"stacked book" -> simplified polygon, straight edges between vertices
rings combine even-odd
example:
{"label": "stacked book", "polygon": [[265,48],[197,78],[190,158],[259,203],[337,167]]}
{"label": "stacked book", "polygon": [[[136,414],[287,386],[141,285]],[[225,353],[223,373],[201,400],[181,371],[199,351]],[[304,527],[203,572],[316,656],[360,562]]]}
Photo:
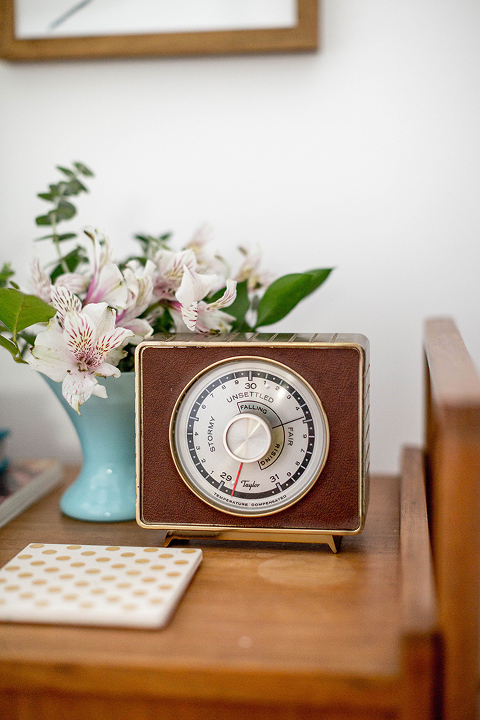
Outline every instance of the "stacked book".
{"label": "stacked book", "polygon": [[0,431],[0,527],[6,524],[41,497],[51,490],[60,482],[62,475],[60,463],[54,459],[26,459],[13,462],[9,462],[5,448],[8,431]]}

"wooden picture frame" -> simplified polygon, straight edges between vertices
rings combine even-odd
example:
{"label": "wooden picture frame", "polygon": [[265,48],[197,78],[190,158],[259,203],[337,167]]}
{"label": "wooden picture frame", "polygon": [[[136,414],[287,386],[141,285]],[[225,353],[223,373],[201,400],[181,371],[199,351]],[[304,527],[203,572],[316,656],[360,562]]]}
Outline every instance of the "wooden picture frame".
{"label": "wooden picture frame", "polygon": [[[181,32],[158,32],[135,34],[87,34],[80,36],[65,36],[17,37],[15,33],[15,3],[22,0],[0,0],[0,57],[10,60],[36,61],[43,60],[136,57],[206,55],[281,52],[315,50],[318,46],[318,0],[296,0],[297,24],[283,27],[263,27],[248,29],[208,30]],[[76,3],[72,0],[72,8]]]}

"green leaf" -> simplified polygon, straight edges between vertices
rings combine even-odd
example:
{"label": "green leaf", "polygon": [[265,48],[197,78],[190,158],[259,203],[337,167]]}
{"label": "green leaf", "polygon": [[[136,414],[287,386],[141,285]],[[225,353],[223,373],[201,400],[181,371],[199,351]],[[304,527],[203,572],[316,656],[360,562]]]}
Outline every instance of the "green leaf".
{"label": "green leaf", "polygon": [[65,195],[77,195],[81,192],[88,192],[87,188],[77,179],[79,178],[73,178],[68,184],[68,192],[65,192]]}
{"label": "green leaf", "polygon": [[[36,338],[36,334],[31,332],[29,333],[27,329],[26,331],[21,331],[18,335],[21,339],[25,341],[26,344],[32,347],[34,346]],[[23,350],[22,353],[23,355]]]}
{"label": "green leaf", "polygon": [[55,197],[57,197],[52,193],[38,193],[37,196],[38,197],[47,201],[52,202],[53,202]]}
{"label": "green leaf", "polygon": [[15,337],[18,332],[38,322],[46,322],[55,315],[56,310],[35,295],[27,295],[13,288],[0,288],[0,319]]}
{"label": "green leaf", "polygon": [[48,239],[54,239],[60,242],[72,239],[78,236],[74,233],[63,233],[65,234],[58,235],[50,234],[36,239],[35,242],[36,242]]}
{"label": "green leaf", "polygon": [[63,199],[61,199],[58,204],[57,208],[55,211],[57,219],[57,222],[70,219],[76,215],[76,209],[74,205],[67,201]]}
{"label": "green leaf", "polygon": [[74,162],[73,164],[74,166],[77,170],[79,172],[86,177],[94,177],[94,173],[84,164],[80,162]]}
{"label": "green leaf", "polygon": [[151,324],[154,330],[154,334],[163,333],[168,333],[173,332],[175,327],[173,319],[167,307],[165,307],[162,314],[155,318],[155,319]]}
{"label": "green leaf", "polygon": [[67,168],[60,166],[56,166],[57,169],[64,174],[69,178],[75,178],[75,173],[71,170]]}
{"label": "green leaf", "polygon": [[4,264],[0,271],[0,287],[6,287],[7,281],[16,273],[12,269],[10,263],[4,263]]}
{"label": "green leaf", "polygon": [[74,238],[77,237],[75,233],[66,233],[56,236],[57,241],[60,242],[66,241]]}
{"label": "green leaf", "polygon": [[59,262],[54,268],[50,275],[52,285],[57,278],[57,277],[65,273],[65,263],[68,268],[69,272],[75,272],[80,264],[84,262],[86,258],[85,250],[82,246],[78,246],[70,252],[61,258],[60,258]]}
{"label": "green leaf", "polygon": [[38,227],[39,226],[53,225],[61,221],[70,219],[76,215],[76,209],[72,204],[65,200],[61,200],[56,208],[50,211],[45,215],[37,217],[35,221]]}
{"label": "green leaf", "polygon": [[[69,183],[65,181],[62,180],[59,184],[55,186],[58,194],[61,196],[68,194],[69,188]],[[54,186],[50,186],[53,188]]]}
{"label": "green leaf", "polygon": [[277,322],[287,315],[299,302],[319,287],[327,278],[333,268],[312,270],[305,273],[298,273],[286,275],[275,280],[267,289],[259,303],[257,316],[256,327],[273,324]]}
{"label": "green leaf", "polygon": [[19,361],[18,360],[20,354],[18,346],[10,340],[1,335],[0,336],[0,346],[3,347],[11,353],[15,360]]}
{"label": "green leaf", "polygon": [[158,249],[168,249],[169,240],[172,236],[172,232],[168,232],[156,237],[149,235],[137,234],[133,237],[140,242],[142,246],[144,255],[151,257]]}
{"label": "green leaf", "polygon": [[42,226],[53,225],[55,221],[55,211],[51,211],[46,215],[38,216],[35,220],[37,226]]}
{"label": "green leaf", "polygon": [[142,257],[133,255],[131,256],[126,257],[128,258],[122,260],[118,265],[119,269],[123,271],[124,271],[128,263],[133,261],[137,262],[144,267],[146,267],[145,266],[147,262],[147,258],[143,256]]}

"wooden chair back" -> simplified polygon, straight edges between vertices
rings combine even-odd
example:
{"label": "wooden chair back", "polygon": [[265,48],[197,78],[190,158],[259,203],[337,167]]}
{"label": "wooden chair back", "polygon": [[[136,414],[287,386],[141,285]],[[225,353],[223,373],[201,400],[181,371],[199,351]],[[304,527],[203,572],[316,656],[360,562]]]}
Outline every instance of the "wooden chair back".
{"label": "wooden chair back", "polygon": [[426,321],[424,342],[426,401],[426,429],[425,466],[438,611],[438,626],[441,649],[440,686],[436,690],[441,693],[441,717],[445,720],[470,720],[478,717],[477,708],[479,669],[479,612],[480,554],[480,379],[454,321],[449,318],[434,318]]}

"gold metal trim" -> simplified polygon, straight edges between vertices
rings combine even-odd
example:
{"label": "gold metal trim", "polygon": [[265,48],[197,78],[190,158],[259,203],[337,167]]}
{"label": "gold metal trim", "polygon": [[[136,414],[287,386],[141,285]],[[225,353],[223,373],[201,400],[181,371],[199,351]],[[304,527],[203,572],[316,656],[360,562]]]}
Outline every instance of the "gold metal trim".
{"label": "gold metal trim", "polygon": [[[266,527],[254,528],[248,528],[236,526],[230,526],[207,524],[180,524],[167,523],[145,524],[140,523],[142,527],[146,528],[162,530],[174,535],[178,533],[182,537],[190,537],[194,536],[201,537],[212,535],[212,533],[216,536],[221,533],[244,534],[250,537],[256,534],[261,533],[267,541],[269,536],[280,534],[285,537],[285,541],[292,536],[299,536],[308,535],[312,537],[321,537],[330,535],[337,536],[355,536],[361,532],[361,528],[356,528],[352,530],[344,529],[339,529],[321,528],[315,529],[298,527],[292,528],[270,528]],[[300,540],[289,540],[295,542],[302,542]]]}
{"label": "gold metal trim", "polygon": [[329,546],[333,553],[337,553],[344,535],[322,534],[306,531],[299,535],[293,537],[281,531],[266,533],[262,531],[246,532],[239,530],[237,531],[222,531],[218,532],[214,531],[202,533],[177,531],[167,532],[164,542],[165,548],[174,540],[188,540],[211,539],[222,541],[273,542],[290,543],[313,544],[325,544]]}

